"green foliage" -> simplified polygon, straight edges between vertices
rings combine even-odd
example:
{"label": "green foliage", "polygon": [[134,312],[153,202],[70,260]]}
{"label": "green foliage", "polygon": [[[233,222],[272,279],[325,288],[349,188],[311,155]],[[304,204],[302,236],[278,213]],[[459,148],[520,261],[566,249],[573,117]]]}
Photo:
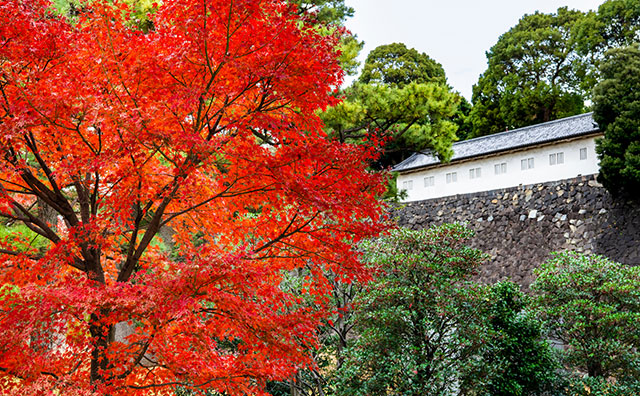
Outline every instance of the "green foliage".
{"label": "green foliage", "polygon": [[485,257],[482,253],[465,245],[465,241],[473,234],[459,225],[445,225],[427,230],[417,231],[402,229],[394,230],[387,236],[371,242],[363,247],[365,260],[379,272],[376,278],[356,300],[356,328],[360,336],[350,348],[339,373],[338,394],[348,395],[447,395],[455,390],[461,367],[472,358],[481,343],[477,336],[483,333],[482,323],[479,319],[478,288],[472,287],[468,278]]}
{"label": "green foliage", "polygon": [[[153,29],[153,24],[149,18],[149,15],[155,12],[157,5],[160,1],[156,0],[123,0],[129,7],[131,11],[130,20],[132,25],[136,26],[145,32]],[[60,14],[68,17],[73,18],[77,15],[79,11],[89,6],[92,0],[51,0],[54,7]]]}
{"label": "green foliage", "polygon": [[464,97],[462,95],[458,95],[459,97],[459,104],[457,110],[453,116],[451,121],[456,124],[457,128],[456,135],[458,140],[465,140],[469,138],[472,132],[472,124],[470,116],[473,107],[471,103]]}
{"label": "green foliage", "polygon": [[546,14],[537,12],[531,15],[525,15],[518,24],[500,37],[498,41],[487,54],[488,67],[474,87],[472,100],[474,105],[471,115],[473,126],[472,137],[480,136],[578,114],[584,110],[584,94],[580,84],[585,73],[585,65],[578,54],[574,31],[574,26],[584,15],[578,11],[565,8],[558,9],[557,13]]}
{"label": "green foliage", "polygon": [[358,81],[343,91],[344,99],[341,103],[327,109],[321,115],[331,136],[341,141],[357,142],[381,141],[385,144],[379,162],[372,165],[381,169],[397,163],[413,152],[427,149],[434,150],[442,159],[447,160],[451,155],[451,145],[456,139],[457,124],[453,120],[458,114],[458,104],[461,98],[457,93],[452,93],[446,83],[446,79],[441,65],[426,55],[419,53],[414,49],[407,49],[403,43],[379,46],[368,56],[363,72]]}
{"label": "green foliage", "polygon": [[598,179],[610,191],[615,194],[633,193],[640,190],[640,50],[635,46],[612,50],[608,52],[601,68],[602,81],[594,88],[594,119],[604,132],[604,138],[597,142],[597,150],[600,160],[600,172]]}
{"label": "green foliage", "polygon": [[424,53],[420,53],[413,48],[409,49],[402,42],[379,46],[368,54],[359,82],[363,84],[370,84],[383,85],[400,88],[409,84],[414,83],[421,84],[433,82],[443,84],[447,83],[444,70],[441,65]]}
{"label": "green foliage", "polygon": [[596,12],[590,11],[576,26],[576,39],[579,53],[587,61],[588,67],[582,85],[585,92],[590,93],[594,87],[602,78],[600,71],[600,65],[605,58],[605,53],[610,49],[628,46],[640,41],[640,2],[636,0],[608,0],[601,4]]}
{"label": "green foliage", "polygon": [[[510,282],[500,282],[488,288],[486,297],[487,305],[486,317],[489,323],[489,330],[484,348],[476,370],[483,378],[484,385],[482,390],[477,389],[475,394],[490,396],[506,396],[539,395],[553,388],[557,377],[556,373],[557,365],[548,342],[543,340],[542,323],[529,308],[531,299],[522,292],[517,284]],[[469,387],[478,386],[472,382]]]}
{"label": "green foliage", "polygon": [[354,12],[353,8],[346,5],[344,0],[289,0],[289,3],[297,5],[301,13],[314,15],[318,22],[339,25],[343,25],[346,19],[353,16]]}
{"label": "green foliage", "polygon": [[601,79],[600,66],[607,50],[627,46],[640,40],[640,2],[636,0],[609,0],[601,4],[597,11],[584,14],[578,11],[561,8],[556,13],[525,15],[517,25],[503,35],[487,54],[488,67],[474,87],[472,99],[474,106],[471,116],[473,127],[471,137],[480,136],[577,114],[585,110],[584,101],[590,99],[593,88]]}
{"label": "green foliage", "polygon": [[563,362],[568,368],[577,370],[602,381],[613,378],[622,386],[640,386],[640,267],[630,267],[613,262],[604,257],[595,255],[591,256],[572,253],[558,253],[550,260],[542,265],[537,271],[538,276],[531,288],[538,294],[537,303],[540,314],[547,320],[553,336],[562,341],[565,347],[561,355]]}
{"label": "green foliage", "polygon": [[640,392],[640,383],[636,382],[628,382],[620,383],[601,377],[585,377],[574,379],[565,387],[563,395],[570,396],[637,396]]}
{"label": "green foliage", "polygon": [[13,250],[26,251],[35,249],[41,251],[45,250],[49,245],[49,241],[36,233],[23,224],[17,224],[8,226],[0,223],[0,241],[13,247]]}
{"label": "green foliage", "polygon": [[364,45],[364,41],[359,41],[356,36],[349,34],[344,34],[341,38],[339,46],[340,55],[339,60],[342,67],[348,75],[356,75],[360,64],[357,58]]}
{"label": "green foliage", "polygon": [[601,57],[609,49],[628,46],[639,40],[638,34],[640,27],[640,3],[636,0],[608,0],[601,4],[596,12],[589,12],[579,26],[578,39],[582,53],[586,55],[592,55],[595,57]]}
{"label": "green foliage", "polygon": [[328,34],[339,34],[340,38],[340,42],[337,49],[340,53],[339,61],[342,67],[348,75],[355,75],[360,64],[357,58],[365,43],[358,40],[356,36],[343,29],[344,24],[347,19],[353,16],[354,12],[353,8],[346,5],[343,0],[288,0],[289,3],[296,5],[299,13],[304,15],[315,23],[315,25],[324,30]]}
{"label": "green foliage", "polygon": [[[449,119],[456,113],[458,97],[450,92],[447,86],[430,83],[423,84],[411,83],[400,88],[391,87],[384,85],[356,84],[345,91],[345,100],[337,105],[326,110],[322,115],[325,124],[340,141],[362,141],[374,136],[393,139],[386,144],[389,157],[403,150],[419,151],[428,148],[434,149],[442,158],[447,159],[451,156],[451,144],[455,139],[456,125]],[[382,163],[383,167],[390,163]]]}

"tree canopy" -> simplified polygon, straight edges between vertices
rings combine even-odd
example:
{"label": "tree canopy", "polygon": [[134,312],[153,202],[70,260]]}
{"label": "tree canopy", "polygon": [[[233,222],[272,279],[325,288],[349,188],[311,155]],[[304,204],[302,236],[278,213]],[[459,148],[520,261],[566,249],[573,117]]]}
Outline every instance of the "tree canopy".
{"label": "tree canopy", "polygon": [[347,18],[352,17],[354,13],[354,9],[345,4],[344,0],[289,0],[290,3],[298,6],[300,12],[304,15],[309,15],[321,22],[342,25]]}
{"label": "tree canopy", "polygon": [[498,41],[487,53],[488,67],[474,87],[472,100],[474,105],[471,115],[473,126],[472,136],[479,136],[547,121],[581,113],[584,109],[584,93],[581,87],[581,79],[584,74],[584,66],[578,53],[574,27],[583,17],[583,13],[565,8],[558,9],[557,13],[546,14],[537,12],[523,17],[518,24],[500,37]]}
{"label": "tree canopy", "polygon": [[342,102],[326,110],[321,116],[332,136],[341,141],[360,142],[369,140],[385,142],[382,157],[377,167],[385,167],[394,164],[410,153],[431,148],[445,159],[451,156],[451,144],[456,138],[457,124],[451,120],[458,110],[459,96],[448,88],[442,66],[425,54],[418,53],[415,49],[408,49],[403,43],[379,46],[367,58],[361,76],[352,86],[344,90],[344,98]]}
{"label": "tree canopy", "polygon": [[602,78],[600,72],[601,64],[604,60],[606,51],[615,48],[620,48],[640,42],[640,5],[636,0],[607,0],[599,6],[597,11],[589,11],[577,26],[576,38],[579,52],[588,65],[587,71],[582,84],[586,93],[590,94],[594,87]]}
{"label": "tree canopy", "polygon": [[599,6],[597,12],[592,11],[588,13],[578,27],[578,40],[581,47],[581,52],[585,54],[592,54],[598,57],[602,57],[606,51],[613,48],[624,47],[640,40],[638,32],[640,28],[640,4],[635,0],[607,0]]}
{"label": "tree canopy", "polygon": [[392,43],[394,44],[382,45],[376,48],[368,54],[363,70],[358,79],[360,83],[365,84],[388,85],[386,86],[401,88],[411,83],[423,84],[431,82],[446,83],[446,79],[444,70],[441,65],[426,54],[419,52],[413,48],[409,49],[402,43]]}
{"label": "tree canopy", "polygon": [[593,87],[601,80],[600,65],[607,50],[627,46],[640,40],[640,4],[635,0],[607,0],[599,6],[598,10],[585,13],[560,7],[556,13],[526,15],[511,29],[500,37],[498,41],[487,54],[488,66],[473,89],[473,110],[470,117],[472,125],[471,137],[480,136],[577,114],[586,110],[585,103],[591,100]]}
{"label": "tree canopy", "polygon": [[[368,276],[352,247],[361,239],[375,235],[381,228],[378,196],[382,193],[380,177],[366,169],[374,154],[372,149],[328,140],[316,112],[334,102],[331,92],[343,77],[335,49],[339,36],[321,33],[292,6],[280,1],[165,0],[149,18],[154,29],[145,30],[131,24],[126,4],[97,0],[77,11],[73,21],[54,14],[47,0],[18,1],[1,0],[0,9],[0,214],[5,224],[21,224],[44,241],[34,246],[30,235],[13,233],[0,238],[0,388],[28,393],[128,395],[167,392],[177,386],[230,394],[260,394],[266,381],[284,379],[311,362],[307,352],[315,343],[315,330],[327,314],[327,270],[343,281]],[[281,287],[286,274],[301,267],[307,274],[300,291]],[[173,237],[158,238],[161,230],[169,230]]]}
{"label": "tree canopy", "polygon": [[614,49],[607,53],[600,70],[602,81],[594,88],[594,119],[604,133],[604,137],[597,141],[596,149],[600,160],[600,172],[598,178],[608,190],[617,195],[622,194],[632,194],[640,190],[640,51],[636,45],[630,47]]}

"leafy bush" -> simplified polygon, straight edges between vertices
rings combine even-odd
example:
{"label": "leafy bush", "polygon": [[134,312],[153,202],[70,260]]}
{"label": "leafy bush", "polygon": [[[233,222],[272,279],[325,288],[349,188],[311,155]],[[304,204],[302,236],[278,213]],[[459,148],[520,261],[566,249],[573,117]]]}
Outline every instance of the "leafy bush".
{"label": "leafy bush", "polygon": [[573,381],[578,388],[583,385],[589,388],[594,384],[608,394],[609,390],[624,392],[628,389],[638,389],[640,382],[640,267],[630,267],[611,261],[605,257],[594,255],[590,256],[573,253],[559,253],[541,266],[537,273],[538,277],[531,288],[538,294],[537,301],[538,310],[543,318],[547,320],[552,336],[564,342],[564,349],[561,354],[562,361],[568,368],[587,375],[590,379]]}
{"label": "leafy bush", "polygon": [[468,281],[474,270],[485,257],[480,251],[466,246],[465,241],[473,234],[460,225],[445,225],[427,230],[417,231],[402,229],[393,231],[386,237],[371,242],[365,246],[365,258],[378,272],[377,277],[356,300],[355,326],[360,336],[349,350],[340,371],[337,389],[343,395],[449,395],[458,387],[460,373],[464,365],[475,357],[481,342],[480,337],[484,332],[480,318],[480,288]]}
{"label": "leafy bush", "polygon": [[632,383],[619,383],[600,377],[586,377],[582,378],[575,378],[570,381],[569,385],[565,387],[563,395],[570,396],[637,396],[640,392],[640,384],[631,382]]}
{"label": "leafy bush", "polygon": [[490,396],[505,396],[538,395],[552,389],[557,379],[557,365],[549,343],[543,339],[542,323],[529,308],[531,302],[529,296],[520,291],[520,286],[511,282],[500,282],[488,288],[485,300],[487,304],[486,316],[489,331],[485,337],[486,343],[477,368],[477,375],[481,375],[485,380],[484,386],[476,393]]}

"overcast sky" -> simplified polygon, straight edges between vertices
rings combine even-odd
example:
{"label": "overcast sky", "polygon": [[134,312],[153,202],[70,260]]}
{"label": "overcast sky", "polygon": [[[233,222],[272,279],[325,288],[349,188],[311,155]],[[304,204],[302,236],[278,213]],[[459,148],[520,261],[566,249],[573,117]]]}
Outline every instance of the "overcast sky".
{"label": "overcast sky", "polygon": [[366,42],[360,57],[362,63],[368,53],[379,45],[400,42],[427,54],[443,65],[449,84],[464,95],[467,99],[471,98],[472,85],[476,83],[479,76],[486,68],[485,52],[496,43],[499,36],[514,26],[523,15],[533,13],[537,10],[547,13],[552,12],[563,6],[584,11],[597,8],[604,0],[345,0],[347,4],[355,9],[355,16],[346,22],[346,26],[361,40]]}

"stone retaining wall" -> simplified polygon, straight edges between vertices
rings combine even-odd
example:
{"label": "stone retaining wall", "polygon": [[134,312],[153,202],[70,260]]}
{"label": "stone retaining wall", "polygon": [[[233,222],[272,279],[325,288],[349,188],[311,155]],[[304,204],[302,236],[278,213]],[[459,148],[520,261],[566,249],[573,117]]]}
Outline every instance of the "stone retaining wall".
{"label": "stone retaining wall", "polygon": [[400,225],[418,229],[449,222],[465,222],[477,235],[470,241],[470,245],[488,253],[491,257],[478,273],[478,280],[485,283],[492,283],[504,279],[510,279],[527,288],[534,279],[533,270],[550,257],[550,252],[568,250],[600,254],[622,263],[632,265],[640,265],[640,201],[626,201],[615,199],[595,180],[595,176],[586,176],[578,178],[463,195],[459,195],[403,204],[394,210],[394,216]]}

